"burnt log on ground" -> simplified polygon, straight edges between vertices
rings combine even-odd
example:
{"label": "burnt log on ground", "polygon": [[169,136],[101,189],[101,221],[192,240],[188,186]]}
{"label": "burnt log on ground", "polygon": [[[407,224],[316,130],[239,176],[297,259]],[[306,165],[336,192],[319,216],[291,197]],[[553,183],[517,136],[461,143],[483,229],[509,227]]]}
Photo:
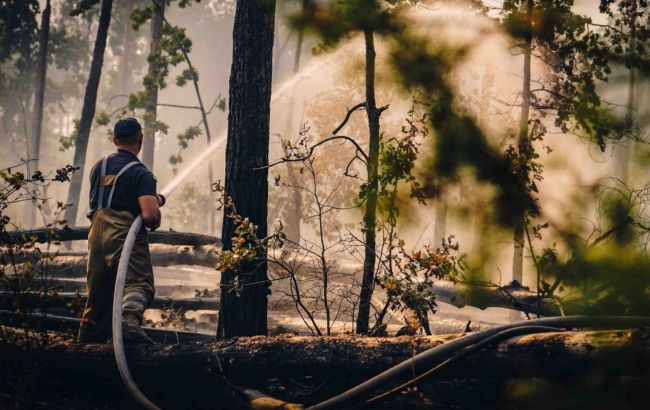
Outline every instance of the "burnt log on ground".
{"label": "burnt log on ground", "polygon": [[[129,346],[129,362],[132,366],[155,374],[157,370],[184,363],[197,363],[196,372],[221,372],[232,377],[248,379],[287,376],[336,375],[343,371],[366,377],[387,369],[425,350],[458,338],[463,334],[457,335],[379,338],[371,338],[346,335],[326,337],[298,336],[261,336],[209,341],[197,341],[175,345]],[[647,375],[650,362],[650,333],[645,329],[627,330],[553,332],[515,337],[460,360],[447,371],[438,373],[434,377],[449,377],[451,372],[456,377],[575,377],[592,375],[604,369],[609,375],[630,376]],[[82,371],[101,376],[101,365],[115,364],[111,345],[80,345],[68,342],[56,342],[43,349],[49,364],[63,371]],[[9,349],[28,350],[18,342]],[[19,332],[6,327],[5,332]],[[70,369],[69,363],[75,363],[74,369]]]}
{"label": "burnt log on ground", "polygon": [[437,300],[450,304],[459,308],[466,306],[472,306],[483,310],[490,307],[497,307],[518,310],[528,314],[538,314],[545,316],[576,315],[581,313],[578,306],[570,301],[564,302],[561,310],[559,304],[545,299],[541,299],[538,306],[538,294],[516,283],[504,286],[498,286],[491,284],[461,284],[444,280],[435,281],[433,288]]}
{"label": "burnt log on ground", "polygon": [[[54,278],[42,280],[37,279],[20,288],[26,291],[33,290],[40,291],[47,288],[49,292],[57,291],[58,292],[86,292],[86,280],[81,278],[61,279]],[[157,293],[167,295],[177,292],[185,293],[190,292],[199,293],[205,290],[205,286],[177,285],[160,285],[156,284],[156,289]]]}
{"label": "burnt log on ground", "polygon": [[[64,228],[56,229],[48,229],[22,230],[10,232],[3,232],[0,236],[0,245],[28,243],[33,241],[39,243],[81,240],[87,240],[89,227],[76,227],[72,228],[65,226]],[[212,245],[221,246],[221,242],[220,238],[199,234],[170,231],[156,231],[148,233],[149,243],[156,243],[172,245],[182,245],[193,246]]]}
{"label": "burnt log on ground", "polygon": [[[44,331],[66,332],[69,334],[75,334],[79,327],[80,319],[50,314],[34,313],[20,313],[4,310],[0,310],[0,323],[9,327],[18,328],[27,325],[33,330]],[[143,327],[146,333],[155,341],[162,344],[188,343],[198,341],[209,341],[213,339],[213,336],[198,333],[147,327]]]}
{"label": "burnt log on ground", "polygon": [[[22,272],[26,268],[24,264],[29,261],[38,275],[43,273],[47,276],[63,277],[70,278],[86,277],[87,254],[83,252],[74,252],[62,251],[57,253],[46,254],[32,253],[21,255],[16,255],[14,263],[16,263],[16,272]],[[153,266],[163,267],[177,265],[190,265],[214,268],[217,262],[216,251],[219,247],[215,245],[185,246],[161,244],[151,244],[150,248]],[[13,269],[9,268],[6,273],[13,273]]]}
{"label": "burnt log on ground", "polygon": [[[27,292],[17,293],[5,291],[0,291],[0,309],[10,309],[16,304],[20,304],[23,308],[30,309],[39,309],[66,308],[71,305],[85,305],[87,296],[87,293],[75,293],[65,292],[54,294],[44,294],[36,292]],[[219,310],[219,297],[203,298],[199,297],[193,298],[181,298],[175,299],[168,297],[155,297],[148,308],[153,309],[173,309],[177,311],[200,310]]]}
{"label": "burnt log on ground", "polygon": [[[173,388],[181,397],[185,394],[177,385],[205,384],[207,380],[222,386],[229,383],[241,386],[269,386],[269,380],[294,379],[304,376],[330,382],[330,388],[311,394],[309,400],[317,401],[350,387],[425,350],[455,339],[463,335],[383,338],[366,338],[346,335],[330,337],[251,337],[228,340],[149,346],[127,346],[127,358],[137,381],[154,401],[159,400],[161,391]],[[556,332],[516,337],[470,355],[429,378],[426,382],[456,386],[456,394],[480,397],[486,390],[471,391],[465,387],[496,386],[513,380],[553,380],[559,384],[564,380],[607,380],[611,383],[621,376],[647,383],[649,379],[650,349],[650,335],[647,330]],[[49,345],[37,349],[20,338],[20,330],[5,328],[3,341],[0,345],[0,363],[22,366],[37,359],[43,365],[39,377],[75,380],[75,384],[101,383],[104,388],[120,389],[121,381],[116,371],[111,345],[80,345],[51,336]],[[300,401],[299,395],[285,398]]]}

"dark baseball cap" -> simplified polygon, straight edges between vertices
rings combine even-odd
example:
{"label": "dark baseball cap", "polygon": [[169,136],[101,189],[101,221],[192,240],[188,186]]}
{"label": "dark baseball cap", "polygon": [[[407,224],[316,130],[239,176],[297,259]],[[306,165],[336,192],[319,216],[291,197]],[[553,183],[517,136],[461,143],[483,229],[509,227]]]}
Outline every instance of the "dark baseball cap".
{"label": "dark baseball cap", "polygon": [[127,118],[117,121],[114,127],[114,136],[118,138],[131,136],[135,134],[143,128],[138,121],[132,117]]}

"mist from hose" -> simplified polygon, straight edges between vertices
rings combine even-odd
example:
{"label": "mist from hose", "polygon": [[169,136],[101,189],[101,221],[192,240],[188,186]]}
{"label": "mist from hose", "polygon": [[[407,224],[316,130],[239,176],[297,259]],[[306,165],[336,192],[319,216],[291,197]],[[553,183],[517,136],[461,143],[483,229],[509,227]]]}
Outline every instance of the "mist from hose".
{"label": "mist from hose", "polygon": [[[220,136],[212,143],[197,157],[191,162],[179,173],[170,181],[160,193],[168,198],[182,183],[188,177],[202,164],[210,158],[223,143],[227,139],[224,131]],[[273,92],[271,99],[271,103],[275,102],[301,81],[310,77],[313,72],[325,65],[332,62],[330,58],[313,63],[297,74],[279,86],[277,90]]]}

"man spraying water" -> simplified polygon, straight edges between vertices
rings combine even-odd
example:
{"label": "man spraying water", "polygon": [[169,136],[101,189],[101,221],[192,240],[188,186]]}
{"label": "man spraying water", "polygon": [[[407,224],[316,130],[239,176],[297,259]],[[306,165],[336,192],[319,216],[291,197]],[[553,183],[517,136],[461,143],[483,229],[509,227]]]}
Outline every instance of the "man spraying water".
{"label": "man spraying water", "polygon": [[[142,147],[143,137],[142,127],[135,118],[125,118],[115,124],[113,141],[117,148],[117,152],[101,159],[94,165],[91,172],[90,211],[88,215],[91,221],[88,242],[89,252],[88,256],[87,277],[88,296],[79,331],[79,342],[84,343],[106,343],[111,336],[111,317],[116,274],[122,249],[130,227],[137,215],[141,214],[145,226],[152,230],[158,229],[161,221],[160,207],[164,205],[165,198],[156,192],[156,180],[153,173],[136,158]],[[152,343],[141,327],[144,312],[155,294],[152,266],[148,243],[147,232],[143,227],[137,235],[128,266],[122,307],[123,311],[122,319],[124,339],[129,342]]]}

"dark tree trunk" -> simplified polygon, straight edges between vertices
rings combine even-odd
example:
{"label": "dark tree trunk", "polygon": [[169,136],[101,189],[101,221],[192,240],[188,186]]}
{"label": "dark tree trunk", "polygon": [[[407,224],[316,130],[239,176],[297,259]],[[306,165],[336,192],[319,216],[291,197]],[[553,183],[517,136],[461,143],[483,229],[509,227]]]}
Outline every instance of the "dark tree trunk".
{"label": "dark tree trunk", "polygon": [[[272,76],[272,56],[274,28],[275,1],[238,0],[236,10],[233,37],[233,55],[230,79],[228,130],[226,154],[225,188],[240,215],[258,226],[257,236],[266,237],[267,230],[268,170],[259,168],[268,166],[270,107]],[[223,272],[221,280],[221,294],[222,308],[219,314],[217,337],[228,337],[267,334],[267,299],[269,287],[265,257],[241,267],[239,272]],[[236,227],[225,211],[222,230],[223,250],[232,249],[232,238]],[[235,280],[244,285],[240,292],[236,292],[233,286]]]}
{"label": "dark tree trunk", "polygon": [[375,95],[375,54],[373,30],[364,31],[366,54],[366,107],[369,131],[369,151],[367,167],[368,181],[365,212],[363,221],[365,252],[362,282],[359,303],[359,312],[357,318],[357,333],[366,333],[369,329],[369,322],[372,292],[374,288],[375,272],[376,214],[378,186],[378,175],[380,128],[379,123],[380,111],[376,108]]}
{"label": "dark tree trunk", "polygon": [[[39,40],[39,47],[36,90],[34,98],[30,149],[29,158],[33,160],[30,168],[34,171],[39,169],[39,161],[44,101],[45,87],[47,68],[47,61],[51,8],[50,1],[48,0],[42,15],[42,19]],[[27,206],[28,218],[27,223],[28,227],[33,228],[36,217],[36,206]]]}
{"label": "dark tree trunk", "polygon": [[[145,116],[144,137],[142,153],[142,161],[149,169],[153,171],[154,163],[155,139],[157,113],[158,93],[158,88],[157,81],[153,81],[146,85],[147,101],[147,106],[145,112]],[[151,20],[151,32],[150,55],[155,55],[158,51],[162,33],[162,29],[164,14],[164,2],[156,1],[156,8]],[[159,76],[155,62],[149,62],[148,71],[148,76],[157,80]]]}
{"label": "dark tree trunk", "polygon": [[77,214],[79,206],[81,189],[84,173],[89,136],[95,112],[98,89],[102,69],[107,38],[111,18],[112,4],[112,0],[102,0],[101,5],[101,9],[97,33],[88,80],[84,96],[81,117],[79,124],[75,141],[75,150],[73,164],[81,168],[71,177],[67,202],[69,205],[65,212],[64,218],[69,226],[75,226]]}
{"label": "dark tree trunk", "polygon": [[[522,99],[522,105],[520,117],[518,142],[519,162],[519,174],[523,182],[527,177],[527,164],[529,160],[530,151],[529,146],[528,127],[531,98],[530,88],[531,78],[531,60],[532,38],[532,19],[534,0],[527,0],[526,7],[526,19],[528,27],[528,33],[525,40],[524,51],[524,65]],[[514,225],[514,242],[512,272],[512,279],[522,283],[523,275],[524,232],[525,228],[523,219]]]}

